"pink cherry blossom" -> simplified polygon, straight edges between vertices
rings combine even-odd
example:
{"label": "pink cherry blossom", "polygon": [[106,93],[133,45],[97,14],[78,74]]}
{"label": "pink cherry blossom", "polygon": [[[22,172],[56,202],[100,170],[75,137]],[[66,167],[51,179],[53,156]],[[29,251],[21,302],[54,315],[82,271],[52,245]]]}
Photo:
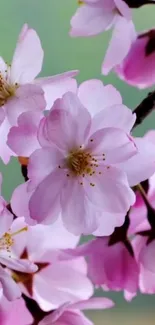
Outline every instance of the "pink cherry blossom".
{"label": "pink cherry blossom", "polygon": [[86,325],[93,325],[93,323],[87,319],[81,311],[81,310],[90,309],[104,309],[113,307],[114,304],[110,299],[106,298],[99,298],[95,297],[97,298],[90,298],[89,300],[81,301],[78,302],[74,304],[66,303],[62,305],[56,310],[47,316],[40,322],[39,321],[39,325],[53,325],[51,324],[59,325],[61,324],[68,325],[72,324],[77,325],[81,324]]}
{"label": "pink cherry blossom", "polygon": [[[33,218],[39,222],[50,223],[56,219],[61,209],[61,214],[67,228],[72,232],[77,234],[94,232],[97,235],[110,235],[113,231],[114,227],[119,226],[123,223],[126,212],[124,207],[121,213],[120,207],[116,209],[118,202],[114,205],[108,204],[106,193],[109,190],[115,201],[118,193],[114,190],[116,183],[109,188],[109,178],[113,172],[113,177],[121,177],[122,169],[127,176],[130,185],[133,186],[151,176],[155,170],[155,145],[146,139],[135,139],[138,150],[138,152],[131,137],[130,132],[135,121],[135,115],[126,107],[122,104],[122,100],[118,91],[111,85],[104,86],[100,80],[88,80],[80,85],[77,91],[78,98],[73,94],[68,94],[64,95],[63,99],[55,102],[48,116],[42,120],[39,128],[38,137],[41,147],[32,154],[29,165],[29,182],[15,190],[11,202],[14,213],[19,216],[23,215],[27,218]],[[96,168],[94,159],[94,171],[97,170],[102,174],[95,175],[88,175],[84,172],[80,175],[73,177],[70,162],[75,154],[70,157],[70,150],[78,145],[79,151],[76,150],[76,154],[82,154],[89,149],[93,154],[103,156],[100,160],[100,166]],[[114,144],[113,140],[116,132],[123,136],[128,149],[126,153],[122,151],[125,147],[122,142]],[[110,168],[106,168],[111,164],[103,154],[107,150],[109,145],[109,159],[112,159],[112,153],[114,159]],[[16,142],[18,150],[23,150],[23,145],[17,137]],[[130,190],[130,203],[126,201],[126,210],[132,204],[133,195]],[[98,184],[105,185],[105,195],[103,201],[103,195],[104,191],[100,192]],[[103,134],[108,141],[112,140],[112,148],[110,142],[101,144]],[[65,168],[61,168],[67,158],[69,164]],[[126,183],[125,187],[127,190],[127,184],[124,177],[121,181]],[[107,177],[108,183],[108,188],[106,186],[105,177]],[[28,205],[30,199],[30,215]],[[56,183],[53,191],[53,181]],[[90,185],[97,182],[97,186]],[[100,169],[104,169],[104,175]],[[44,198],[40,201],[40,195]],[[111,137],[107,139],[108,133]],[[92,142],[92,135],[95,136]],[[104,151],[100,155],[100,150]],[[89,182],[89,176],[92,176]],[[124,189],[122,194],[125,195]],[[43,185],[48,182],[45,187]],[[44,196],[41,193],[43,190]],[[87,107],[88,111],[84,108]]]}
{"label": "pink cherry blossom", "polygon": [[1,105],[0,120],[1,125],[0,129],[1,137],[3,140],[1,146],[0,155],[4,162],[8,163],[11,155],[14,155],[12,151],[6,146],[7,135],[12,125],[16,125],[19,115],[23,112],[31,111],[36,112],[41,112],[57,98],[62,96],[63,93],[69,90],[74,91],[76,88],[76,82],[73,78],[77,73],[77,71],[66,72],[66,73],[51,77],[41,78],[34,80],[41,70],[43,61],[43,55],[44,55],[40,40],[35,30],[29,28],[27,24],[25,24],[22,29],[18,39],[17,45],[14,53],[11,65],[7,65],[1,57],[0,60],[0,107]]}
{"label": "pink cherry blossom", "polygon": [[[20,234],[15,238],[14,249],[15,255],[21,258],[27,256],[31,262],[35,263],[38,267],[38,271],[31,275],[26,275],[25,279],[22,274],[14,271],[13,273],[23,293],[29,297],[33,298],[39,305],[42,310],[47,311],[58,307],[67,301],[74,303],[79,300],[88,299],[93,293],[93,286],[87,275],[87,266],[83,257],[74,257],[68,261],[62,260],[63,252],[63,248],[74,248],[78,241],[79,237],[72,235],[64,228],[60,219],[53,225],[51,226],[36,225],[38,226],[29,227],[28,231]],[[24,222],[23,218],[17,218],[14,224],[14,232],[24,226]]]}
{"label": "pink cherry blossom", "polygon": [[89,0],[84,0],[82,5],[78,8],[75,14],[71,20],[71,26],[70,35],[74,37],[83,36],[81,37],[95,35],[107,30],[116,23],[117,20],[124,16],[128,21],[131,17],[131,13],[128,5],[124,1],[120,0],[93,0],[95,1]]}
{"label": "pink cherry blossom", "polygon": [[21,298],[17,300],[9,302],[5,297],[3,297],[0,302],[0,324],[3,325],[29,325],[33,323],[33,321],[32,317],[30,313],[26,307],[24,300]]}
{"label": "pink cherry blossom", "polygon": [[[61,99],[56,101],[48,117],[43,119],[39,130],[39,140],[42,148],[35,151],[30,158],[28,169],[28,176],[30,180],[28,191],[34,190],[30,200],[30,217],[40,222],[52,222],[61,210],[62,218],[68,230],[76,234],[87,233],[91,233],[98,229],[101,223],[102,230],[105,226],[105,233],[111,233],[116,225],[120,225],[124,221],[124,216],[129,208],[134,202],[134,195],[129,187],[126,175],[119,167],[119,163],[127,160],[138,152],[132,138],[123,130],[113,126],[104,127],[102,126],[97,130],[96,124],[98,116],[96,116],[92,120],[89,112],[80,102],[77,96],[72,93],[68,93]],[[110,111],[105,110],[105,123],[110,124],[110,120],[111,108]],[[111,223],[106,226],[107,222],[105,215],[106,213],[108,218],[111,214]],[[117,137],[117,143],[113,141],[113,137]],[[130,118],[133,120],[132,113]],[[104,111],[98,114],[104,114]]]}

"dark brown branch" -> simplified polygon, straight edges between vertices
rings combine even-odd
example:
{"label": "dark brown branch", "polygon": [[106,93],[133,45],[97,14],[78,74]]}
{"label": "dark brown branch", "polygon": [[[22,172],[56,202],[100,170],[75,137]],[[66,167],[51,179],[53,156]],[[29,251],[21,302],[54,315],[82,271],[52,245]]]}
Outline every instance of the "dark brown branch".
{"label": "dark brown branch", "polygon": [[133,128],[134,128],[141,124],[146,117],[155,109],[155,91],[151,92],[150,92],[146,98],[139,104],[133,112],[136,113],[137,118],[135,124]]}

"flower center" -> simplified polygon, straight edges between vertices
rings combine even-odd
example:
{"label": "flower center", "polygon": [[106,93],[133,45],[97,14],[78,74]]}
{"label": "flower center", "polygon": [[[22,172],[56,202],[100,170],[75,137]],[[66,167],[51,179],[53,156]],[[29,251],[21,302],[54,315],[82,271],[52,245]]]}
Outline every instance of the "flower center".
{"label": "flower center", "polygon": [[80,0],[78,0],[78,5],[83,5],[84,3],[84,1]]}
{"label": "flower center", "polygon": [[8,233],[6,232],[2,237],[1,239],[0,237],[0,250],[5,250],[9,252],[10,252],[10,250],[13,244],[14,244],[14,240],[13,237],[18,234],[24,231],[28,231],[26,230],[29,228],[25,227],[13,233]]}
{"label": "flower center", "polygon": [[99,166],[94,162],[97,162],[91,155],[90,153],[85,151],[86,150],[78,149],[80,150],[73,151],[72,150],[67,158],[67,166],[72,173],[73,175],[78,176],[87,174],[91,174],[90,175],[94,173],[93,168],[95,166]]}
{"label": "flower center", "polygon": [[18,87],[18,84],[13,85],[8,83],[7,81],[7,77],[5,80],[4,78],[1,73],[0,76],[0,107],[4,105],[7,101],[7,100],[15,95],[15,92]]}

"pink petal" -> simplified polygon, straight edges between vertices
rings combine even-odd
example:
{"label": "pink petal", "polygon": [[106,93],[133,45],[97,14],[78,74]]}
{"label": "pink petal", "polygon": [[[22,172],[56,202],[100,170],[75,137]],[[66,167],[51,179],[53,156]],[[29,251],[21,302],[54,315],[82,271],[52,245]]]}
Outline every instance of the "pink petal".
{"label": "pink petal", "polygon": [[63,171],[56,169],[53,172],[45,178],[38,186],[32,195],[30,199],[29,205],[30,213],[31,218],[38,221],[40,223],[44,221],[49,215],[50,220],[51,224],[54,218],[55,221],[55,218],[59,216],[58,215],[60,211],[60,192],[63,188],[66,180],[66,175]]}
{"label": "pink petal", "polygon": [[101,209],[100,216],[98,219],[98,227],[96,231],[94,232],[93,233],[94,236],[100,237],[104,236],[108,236],[112,234],[115,228],[115,227],[119,227],[123,225],[125,218],[125,213],[112,213],[106,212],[106,213],[102,210]]}
{"label": "pink petal", "polygon": [[[100,165],[101,164],[107,164],[105,165],[119,163],[127,160],[133,156],[137,154],[137,149],[135,144],[131,137],[128,136],[123,130],[115,128],[105,128],[98,131],[91,135],[88,141],[87,147],[88,151],[92,152],[93,157],[97,159],[97,163]],[[114,139],[118,139],[115,142]]]}
{"label": "pink petal", "polygon": [[[54,316],[52,311],[49,315],[44,317],[44,319],[37,325],[49,325],[53,324],[58,325],[66,325],[70,324],[79,325],[79,324],[84,325],[93,325],[93,323],[88,319],[80,312],[76,310],[75,311],[67,310],[61,315],[59,319],[55,321],[55,314],[57,313],[57,309],[55,312],[54,310]],[[59,311],[58,309],[58,313],[59,315]]]}
{"label": "pink petal", "polygon": [[[88,299],[93,293],[93,287],[91,281],[81,272],[74,267],[74,261],[63,261],[58,263],[54,263],[50,266],[46,268],[36,275],[34,280],[35,294],[38,301],[39,296],[41,297],[40,302],[42,309],[48,311],[46,310],[54,309],[66,302],[76,302],[79,300]],[[50,308],[46,309],[46,300],[49,304]],[[80,263],[82,258],[75,259]]]}
{"label": "pink petal", "polygon": [[38,269],[38,267],[34,264],[31,262],[27,260],[22,260],[11,257],[10,256],[9,254],[5,254],[1,253],[0,256],[0,262],[4,265],[13,270],[15,270],[20,272],[29,273],[33,273],[37,271]]}
{"label": "pink petal", "polygon": [[129,20],[132,19],[131,12],[131,10],[124,0],[114,0],[115,3],[117,8],[122,16],[123,16],[127,19]]}
{"label": "pink petal", "polygon": [[155,147],[153,143],[148,141],[144,138],[135,138],[134,140],[136,144],[138,151],[138,153],[127,161],[125,162],[120,164],[119,167],[123,170],[124,170],[127,175],[130,186],[134,186],[138,184],[138,183],[147,179],[155,172]]}
{"label": "pink petal", "polygon": [[13,219],[13,215],[3,206],[3,209],[1,213],[0,214],[0,238],[7,232],[8,232],[9,229],[12,223]]}
{"label": "pink petal", "polygon": [[2,124],[4,120],[6,115],[5,112],[1,106],[0,109],[0,126]]}
{"label": "pink petal", "polygon": [[0,283],[2,284],[4,296],[10,301],[14,300],[20,297],[21,296],[21,292],[19,288],[18,284],[15,283],[15,282],[9,274],[1,267],[0,268]]}
{"label": "pink petal", "polygon": [[139,258],[140,262],[143,264],[144,268],[149,270],[150,272],[154,272],[155,274],[155,262],[153,256],[154,256],[155,248],[155,240],[152,241],[152,242],[147,245],[147,244],[144,246],[140,253]]}
{"label": "pink petal", "polygon": [[49,315],[45,316],[41,322],[39,322],[39,325],[46,325],[55,323],[60,317],[64,312],[70,304],[67,302],[61,305],[61,306],[51,313]]}
{"label": "pink petal", "polygon": [[0,136],[1,140],[0,149],[0,156],[2,160],[5,164],[8,164],[10,160],[11,155],[12,156],[16,156],[16,154],[8,147],[7,143],[7,139],[8,133],[11,127],[11,126],[7,118],[8,117],[6,117],[2,124],[0,126]]}
{"label": "pink petal", "polygon": [[[127,181],[126,175],[120,170],[114,167],[110,166],[110,168],[100,167],[101,175],[95,175],[90,179],[85,177],[84,186],[87,195],[90,201],[97,206],[102,209],[106,212],[113,213],[126,213],[131,205],[133,205],[135,201],[135,196],[133,192],[130,188]],[[94,188],[90,184],[90,182],[95,184]]]}
{"label": "pink petal", "polygon": [[96,79],[92,79],[84,82],[79,86],[78,92],[78,96],[83,105],[87,108],[91,115],[93,116],[101,111],[107,107],[114,106],[112,105],[122,104],[122,99],[120,93],[112,85],[108,85],[104,86],[101,80]]}
{"label": "pink petal", "polygon": [[29,205],[29,200],[32,194],[32,192],[28,192],[27,188],[28,186],[28,182],[21,184],[14,190],[10,201],[11,205],[11,207],[13,211],[18,217],[25,216],[26,219],[29,218],[29,210],[28,203]]}
{"label": "pink petal", "polygon": [[75,79],[72,78],[77,75],[77,71],[69,71],[64,73],[50,77],[40,78],[35,80],[35,84],[37,84],[41,86],[44,91],[44,94],[47,105],[46,104],[46,109],[50,109],[53,105],[55,100],[62,97],[65,93],[70,91],[74,93],[76,93],[77,89],[77,83]]}
{"label": "pink petal", "polygon": [[14,54],[12,62],[11,71],[11,79],[13,83],[17,82],[21,84],[28,83],[32,81],[40,72],[42,67],[43,59],[43,49],[42,49],[40,40],[35,30],[29,28],[27,24],[25,24],[22,29],[20,34]]}
{"label": "pink petal", "polygon": [[130,49],[131,45],[135,38],[136,37],[133,23],[120,16],[115,25],[115,26],[110,44],[106,53],[102,66],[102,74],[107,75],[110,71],[112,69],[117,65],[120,64],[125,57],[128,53]]}
{"label": "pink petal", "polygon": [[62,154],[57,148],[53,146],[49,147],[51,148],[45,148],[37,149],[30,157],[28,167],[28,176],[30,180],[31,186],[30,184],[29,189],[35,187],[47,176],[56,168],[58,169],[59,165],[61,165],[62,162],[64,158]]}
{"label": "pink petal", "polygon": [[11,324],[20,325],[29,325],[33,323],[33,319],[30,312],[28,310],[25,303],[24,299],[21,298],[10,302],[3,296],[3,298],[0,305],[0,321],[2,325],[7,325]]}
{"label": "pink petal", "polygon": [[7,143],[10,148],[19,156],[28,157],[37,149],[40,147],[37,137],[37,129],[41,118],[41,114],[38,112],[25,112],[20,115],[18,119],[18,126],[16,126],[12,127],[8,135],[8,139]]}
{"label": "pink petal", "polygon": [[83,143],[89,132],[91,121],[91,117],[87,109],[83,106],[78,97],[78,96],[70,92],[66,94],[65,94],[62,99],[57,101],[57,107],[58,105],[59,109],[63,109],[70,113],[76,123],[76,130],[73,131],[76,132],[75,135],[79,142]]}
{"label": "pink petal", "polygon": [[77,179],[68,179],[68,181],[65,186],[65,188],[61,195],[62,217],[65,227],[71,232],[75,235],[86,234],[90,234],[97,229],[97,217],[99,213],[97,209],[95,209],[91,203],[87,198],[83,187]]}
{"label": "pink petal", "polygon": [[105,298],[93,297],[95,298],[89,298],[91,299],[81,301],[74,304],[69,307],[71,309],[73,308],[82,310],[86,310],[91,309],[91,310],[96,309],[100,309],[102,310],[113,307],[114,306],[114,302],[111,299],[107,298],[103,297]]}
{"label": "pink petal", "polygon": [[38,86],[33,84],[27,84],[19,87],[16,91],[16,92],[15,96],[10,99],[6,104],[5,106],[8,119],[11,125],[13,125],[17,124],[17,120],[20,114],[24,112],[31,111],[37,111],[41,112],[45,108],[46,104],[44,97],[44,93],[42,89]]}
{"label": "pink petal", "polygon": [[44,145],[48,141],[55,144],[60,148],[68,152],[76,146],[80,147],[79,146],[83,144],[89,132],[91,123],[91,118],[89,113],[83,106],[76,95],[72,93],[66,93],[63,98],[55,101],[53,108],[47,117],[41,125],[41,130],[38,135],[40,143]]}
{"label": "pink petal", "polygon": [[129,134],[135,122],[136,118],[136,114],[133,114],[131,110],[129,109],[124,105],[114,105],[112,106],[106,107],[106,108],[95,115],[92,121],[92,125],[91,132],[94,132],[102,128],[109,127],[114,127],[119,128],[123,130]]}
{"label": "pink petal", "polygon": [[83,5],[83,6],[79,7],[74,15],[71,20],[71,26],[70,35],[74,37],[81,36],[90,36],[98,34],[102,32],[107,29],[112,24],[115,17],[115,13],[111,10],[106,11],[104,7],[98,7]]}

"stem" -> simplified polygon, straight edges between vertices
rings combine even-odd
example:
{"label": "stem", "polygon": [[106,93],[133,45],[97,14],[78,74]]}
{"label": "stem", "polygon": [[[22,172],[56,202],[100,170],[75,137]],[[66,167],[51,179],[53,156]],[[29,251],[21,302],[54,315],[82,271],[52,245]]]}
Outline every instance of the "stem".
{"label": "stem", "polygon": [[141,124],[146,117],[155,109],[155,91],[151,92],[150,92],[146,98],[139,104],[133,112],[134,113],[136,113],[137,118],[135,123],[133,127],[134,128]]}
{"label": "stem", "polygon": [[155,211],[151,205],[149,201],[146,193],[142,185],[140,183],[139,185],[138,183],[137,188],[139,191],[142,197],[147,208],[147,218],[149,223],[151,227],[151,228],[155,229]]}

